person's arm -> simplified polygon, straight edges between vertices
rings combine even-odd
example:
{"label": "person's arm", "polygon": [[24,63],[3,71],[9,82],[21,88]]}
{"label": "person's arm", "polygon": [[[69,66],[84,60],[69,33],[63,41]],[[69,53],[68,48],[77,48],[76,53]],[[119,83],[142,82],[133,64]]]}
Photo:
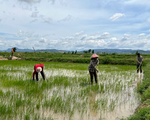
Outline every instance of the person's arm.
{"label": "person's arm", "polygon": [[143,61],[143,57],[141,55],[141,63],[140,63],[141,65]]}
{"label": "person's arm", "polygon": [[44,66],[42,62],[41,64],[42,72],[43,70]]}
{"label": "person's arm", "polygon": [[33,73],[33,79],[34,81],[34,77],[36,73],[36,69]]}
{"label": "person's arm", "polygon": [[94,65],[92,61],[91,60],[91,64],[96,71],[98,72],[98,70]]}
{"label": "person's arm", "polygon": [[99,64],[99,60],[97,58],[97,67]]}

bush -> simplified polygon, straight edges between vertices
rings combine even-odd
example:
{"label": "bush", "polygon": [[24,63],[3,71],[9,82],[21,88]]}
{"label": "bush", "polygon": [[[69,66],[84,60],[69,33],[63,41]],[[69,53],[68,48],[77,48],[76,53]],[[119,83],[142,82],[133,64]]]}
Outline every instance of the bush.
{"label": "bush", "polygon": [[128,120],[150,120],[150,107],[146,108],[141,108],[143,109],[140,108],[136,114],[132,116],[129,117]]}

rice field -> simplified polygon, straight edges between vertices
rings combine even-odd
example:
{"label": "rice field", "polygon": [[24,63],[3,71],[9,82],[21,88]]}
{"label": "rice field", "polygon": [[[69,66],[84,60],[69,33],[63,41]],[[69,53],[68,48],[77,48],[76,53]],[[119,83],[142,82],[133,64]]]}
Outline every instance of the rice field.
{"label": "rice field", "polygon": [[1,120],[111,120],[118,120],[122,118],[125,118],[133,114],[136,108],[140,104],[140,99],[136,92],[137,85],[142,81],[143,74],[136,74],[136,66],[130,66],[108,65],[99,65],[98,67],[99,71],[98,76],[98,84],[90,85],[90,77],[88,71],[88,64],[64,63],[44,62],[44,71],[46,76],[46,80],[44,82],[40,74],[39,75],[40,80],[37,82],[32,80],[33,68],[35,64],[38,64],[38,62],[28,61],[1,61],[0,64],[0,117]]}

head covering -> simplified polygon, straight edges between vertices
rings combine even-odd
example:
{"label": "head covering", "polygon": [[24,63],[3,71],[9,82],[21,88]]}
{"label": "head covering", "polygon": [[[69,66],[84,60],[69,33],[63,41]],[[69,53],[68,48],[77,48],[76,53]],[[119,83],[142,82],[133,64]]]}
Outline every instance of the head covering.
{"label": "head covering", "polygon": [[41,67],[37,67],[36,72],[41,72],[42,70],[42,68]]}
{"label": "head covering", "polygon": [[140,53],[137,54],[140,55]]}
{"label": "head covering", "polygon": [[94,54],[90,57],[93,58],[97,58],[100,57],[96,54]]}

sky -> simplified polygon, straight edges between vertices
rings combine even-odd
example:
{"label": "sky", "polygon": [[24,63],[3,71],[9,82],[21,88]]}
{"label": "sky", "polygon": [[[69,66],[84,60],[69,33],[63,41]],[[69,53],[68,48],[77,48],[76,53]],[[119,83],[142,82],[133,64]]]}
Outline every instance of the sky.
{"label": "sky", "polygon": [[150,0],[0,0],[0,50],[5,50],[9,48],[16,47],[22,49],[32,49],[33,46],[36,49],[47,49],[70,50],[77,50],[100,49],[133,49],[150,50]]}

